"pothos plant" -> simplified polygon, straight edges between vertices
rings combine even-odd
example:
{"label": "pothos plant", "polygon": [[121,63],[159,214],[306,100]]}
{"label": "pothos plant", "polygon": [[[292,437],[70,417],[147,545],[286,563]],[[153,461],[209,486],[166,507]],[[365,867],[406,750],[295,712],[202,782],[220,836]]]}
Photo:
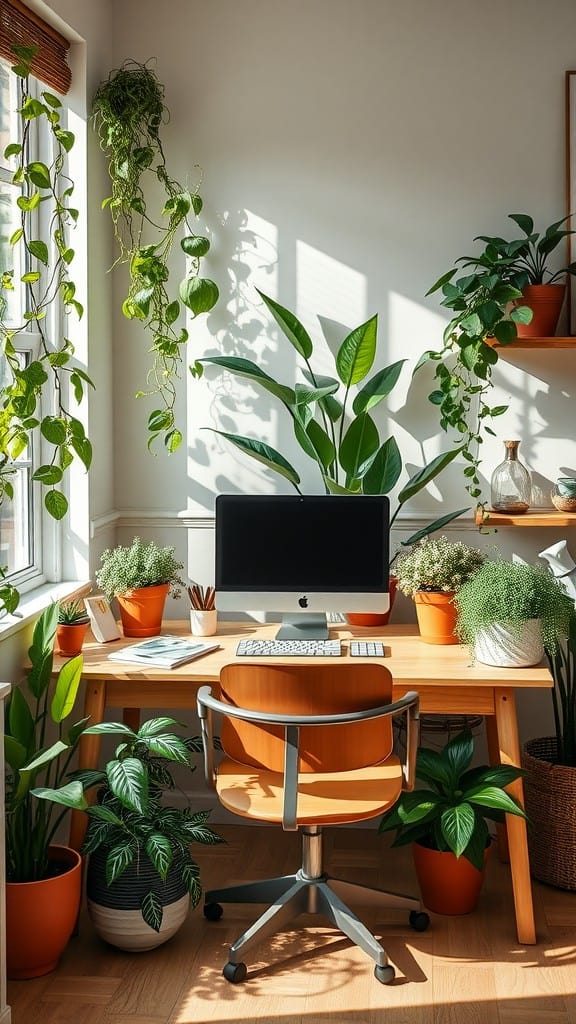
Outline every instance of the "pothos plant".
{"label": "pothos plant", "polygon": [[[289,413],[296,438],[304,454],[317,465],[326,493],[386,495],[396,486],[404,468],[401,454],[394,435],[382,441],[371,413],[391,392],[398,380],[405,360],[400,360],[381,369],[367,380],[376,356],[377,336],[377,316],[349,332],[335,356],[335,376],[320,375],[311,364],[314,346],[310,335],[294,314],[259,291],[266,306],[302,361],[301,379],[292,386],[278,382],[252,361],[241,357],[217,356],[198,359],[191,368],[193,375],[202,376],[204,364],[213,365],[254,382],[281,402]],[[221,431],[215,431],[241,451],[288,480],[299,494],[301,481],[298,471],[281,453],[261,440]],[[432,481],[458,455],[458,448],[434,458],[407,481],[398,493],[396,507],[391,516],[391,526],[403,505]],[[407,545],[440,528],[467,510],[459,509],[427,525],[403,543]]]}
{"label": "pothos plant", "polygon": [[[193,233],[189,216],[199,214],[203,206],[198,184],[192,189],[183,186],[169,174],[159,128],[170,118],[164,100],[164,88],[151,68],[128,60],[100,85],[93,100],[93,121],[103,151],[107,155],[112,194],[102,203],[110,212],[119,251],[117,262],[127,266],[130,284],[121,309],[128,320],[140,320],[152,337],[152,365],[148,373],[146,390],[137,392],[137,397],[157,396],[162,405],[148,416],[149,447],[161,433],[166,450],[173,452],[182,444],[182,434],[175,422],[176,384],[188,335],[186,328],[179,325],[182,307],[186,307],[195,317],[213,308],[219,297],[217,284],[200,276],[200,261],[208,252],[211,244],[206,237]],[[186,271],[179,283],[171,289],[169,264],[173,248],[179,235],[181,249],[187,262]],[[154,182],[159,182],[164,194],[164,202],[159,211],[151,212]]]}
{"label": "pothos plant", "polygon": [[[61,487],[66,472],[76,457],[89,470],[93,450],[81,421],[69,410],[69,394],[77,404],[81,403],[86,385],[94,384],[74,359],[74,345],[65,328],[60,337],[51,337],[47,323],[53,309],[81,317],[83,313],[70,272],[75,253],[68,238],[80,214],[72,203],[74,184],[66,172],[67,156],[76,141],[73,133],[61,126],[60,99],[44,89],[36,99],[29,90],[30,63],[36,48],[22,46],[14,47],[16,61],[11,71],[19,78],[21,101],[18,112],[19,137],[7,144],[3,157],[13,165],[12,183],[21,189],[17,201],[21,221],[10,237],[11,265],[1,267],[0,318],[0,340],[3,378],[0,401],[0,504],[15,497],[11,479],[17,458],[30,446],[32,434],[39,428],[47,455],[32,477],[45,488],[44,503],[49,514],[56,519],[64,518],[69,503]],[[29,160],[29,136],[36,126],[49,133],[52,149],[51,162]],[[26,301],[21,323],[14,322],[8,295],[15,290],[16,286],[25,285]],[[35,333],[39,339],[38,351],[26,362],[16,344],[26,331]],[[17,591],[4,581],[0,587],[0,601],[5,609],[12,612],[17,605]],[[39,211],[48,227],[44,237],[39,237]],[[49,394],[53,403],[49,412],[42,412],[41,403]]]}

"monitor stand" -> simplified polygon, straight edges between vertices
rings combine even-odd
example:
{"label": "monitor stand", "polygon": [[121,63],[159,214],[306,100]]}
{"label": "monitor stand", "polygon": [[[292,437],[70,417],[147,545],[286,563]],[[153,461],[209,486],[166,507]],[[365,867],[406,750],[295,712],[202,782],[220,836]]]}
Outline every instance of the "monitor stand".
{"label": "monitor stand", "polygon": [[288,615],[283,615],[282,623],[276,635],[276,639],[303,640],[321,640],[328,639],[329,635],[326,613],[296,613]]}

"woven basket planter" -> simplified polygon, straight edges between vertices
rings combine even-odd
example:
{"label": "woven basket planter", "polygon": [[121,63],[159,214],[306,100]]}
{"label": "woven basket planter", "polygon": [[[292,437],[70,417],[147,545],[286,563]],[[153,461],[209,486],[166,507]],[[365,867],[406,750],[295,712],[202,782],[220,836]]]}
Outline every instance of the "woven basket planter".
{"label": "woven basket planter", "polygon": [[562,889],[576,890],[576,768],[555,764],[557,744],[554,736],[530,740],[525,745],[521,762],[528,773],[524,780],[525,807],[528,818],[528,837],[531,873],[538,880]]}

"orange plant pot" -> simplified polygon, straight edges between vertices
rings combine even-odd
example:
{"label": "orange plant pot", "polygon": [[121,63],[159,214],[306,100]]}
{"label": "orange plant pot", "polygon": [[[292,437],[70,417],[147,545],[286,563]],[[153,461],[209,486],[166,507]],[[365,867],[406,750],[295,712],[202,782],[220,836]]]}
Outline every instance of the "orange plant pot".
{"label": "orange plant pot", "polygon": [[157,586],[139,588],[126,591],[122,594],[117,596],[120,612],[124,635],[128,637],[145,637],[157,635],[161,632],[162,621],[165,603],[169,588],[169,584],[162,584]]}
{"label": "orange plant pot", "polygon": [[518,300],[518,304],[528,305],[533,311],[533,318],[529,325],[517,323],[517,337],[523,338],[554,337],[565,295],[565,285],[559,284],[527,285],[523,290],[523,300]]}
{"label": "orange plant pot", "polygon": [[390,606],[388,612],[380,614],[376,613],[346,613],[346,617],[350,625],[363,626],[376,626],[387,625],[392,611],[398,581],[396,576],[390,576],[389,581],[389,594]]}
{"label": "orange plant pot", "polygon": [[476,908],[484,878],[490,846],[486,848],[484,859],[484,867],[481,872],[463,855],[458,858],[451,852],[443,852],[427,848],[417,843],[413,843],[412,848],[414,861],[423,903],[427,908],[435,913],[450,915],[463,915],[471,912]]}
{"label": "orange plant pot", "polygon": [[78,852],[67,847],[53,846],[50,850],[50,863],[60,863],[63,867],[63,872],[41,881],[31,882],[8,882],[6,886],[7,976],[13,980],[25,979],[42,976],[55,969],[76,925],[81,900],[82,860]]}
{"label": "orange plant pot", "polygon": [[459,642],[458,638],[455,633],[457,610],[452,600],[455,594],[451,593],[427,591],[417,591],[414,595],[414,599],[421,639],[426,643],[440,645],[455,644]]}
{"label": "orange plant pot", "polygon": [[57,647],[61,655],[67,657],[72,657],[77,655],[81,652],[86,632],[88,627],[88,623],[79,623],[77,624],[58,624],[56,631],[56,641]]}

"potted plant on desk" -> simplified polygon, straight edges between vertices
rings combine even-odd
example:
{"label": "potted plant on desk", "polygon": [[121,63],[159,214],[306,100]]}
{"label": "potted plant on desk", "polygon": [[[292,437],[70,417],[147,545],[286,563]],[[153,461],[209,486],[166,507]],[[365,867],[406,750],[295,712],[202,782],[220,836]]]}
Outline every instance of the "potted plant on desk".
{"label": "potted plant on desk", "polygon": [[486,557],[479,549],[470,547],[461,541],[451,542],[445,535],[434,538],[425,537],[408,552],[401,556],[397,563],[398,589],[414,599],[421,637],[424,642],[435,644],[458,644],[458,637],[455,632],[457,614],[454,599],[455,592],[480,569]]}
{"label": "potted plant on desk", "polygon": [[96,573],[97,584],[109,600],[116,596],[119,605],[124,635],[128,637],[146,637],[160,634],[165,602],[169,592],[176,598],[180,596],[180,587],[185,585],[179,574],[184,565],[176,559],[174,546],[161,547],[153,541],[146,543],[136,536],[130,546],[118,546],[104,551],[101,556],[101,567]]}
{"label": "potted plant on desk", "polygon": [[[7,705],[4,744],[6,767],[6,865],[7,973],[13,979],[37,977],[55,969],[76,923],[81,897],[81,858],[75,850],[54,844],[54,837],[67,808],[73,806],[82,790],[80,783],[63,785],[75,750],[87,720],[80,720],[70,727],[65,724],[73,709],[82,673],[82,657],[78,656],[62,665],[53,690],[51,684],[54,640],[58,616],[58,604],[53,604],[42,613],[35,626],[29,654],[30,665],[25,684],[13,686]],[[38,798],[41,785],[59,790],[50,804]],[[50,724],[57,732],[52,742],[47,734]]]}
{"label": "potted plant on desk", "polygon": [[437,913],[458,915],[468,913],[475,909],[482,886],[490,842],[486,819],[502,822],[506,813],[526,817],[518,803],[504,788],[524,774],[522,770],[508,765],[471,767],[474,750],[473,738],[469,731],[464,731],[450,740],[440,752],[420,747],[417,752],[416,778],[427,787],[403,793],[399,802],[382,819],[379,828],[382,832],[394,830],[396,835],[392,846],[412,844],[415,865],[424,904],[429,909]]}
{"label": "potted plant on desk", "polygon": [[81,653],[82,647],[89,622],[89,617],[81,601],[61,601],[58,608],[58,623],[56,631],[56,641],[60,655],[67,657],[73,657]]}
{"label": "potted plant on desk", "polygon": [[[194,812],[187,806],[181,808],[163,804],[164,791],[176,788],[170,768],[178,764],[192,770],[191,755],[202,750],[201,739],[178,736],[172,729],[179,724],[173,718],[159,717],[144,722],[136,732],[123,723],[100,723],[87,729],[85,734],[117,736],[120,742],[115,754],[103,770],[93,769],[77,770],[72,776],[78,789],[73,807],[86,812],[90,819],[82,853],[89,854],[87,877],[88,909],[97,934],[111,944],[125,950],[140,951],[152,949],[170,939],[185,920],[191,905],[196,907],[201,895],[198,864],[192,858],[189,847],[194,842],[212,845],[223,841],[206,824],[209,812]],[[90,806],[84,794],[94,787],[98,787],[97,802]],[[45,789],[40,795],[55,800],[58,794]]]}

